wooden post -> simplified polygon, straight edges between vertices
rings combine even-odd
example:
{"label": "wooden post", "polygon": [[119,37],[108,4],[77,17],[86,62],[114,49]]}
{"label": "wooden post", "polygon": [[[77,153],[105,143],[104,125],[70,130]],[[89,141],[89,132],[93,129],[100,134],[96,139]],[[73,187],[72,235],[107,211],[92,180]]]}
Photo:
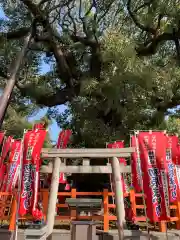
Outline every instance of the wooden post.
{"label": "wooden post", "polygon": [[9,229],[10,231],[14,231],[15,229],[16,219],[16,215],[17,207],[16,194],[13,199],[11,213],[10,220]]}
{"label": "wooden post", "polygon": [[109,202],[108,199],[109,201],[108,196],[108,189],[104,189],[103,193],[103,197],[104,211],[104,232],[108,232],[109,230],[109,217],[108,204]]}
{"label": "wooden post", "polygon": [[160,221],[159,224],[159,228],[160,232],[166,232],[167,230],[167,226],[166,221]]}
{"label": "wooden post", "polygon": [[117,216],[118,228],[119,240],[123,240],[124,238],[123,230],[123,226],[125,222],[125,215],[124,202],[123,191],[121,178],[121,174],[119,161],[117,157],[113,157],[111,162],[112,168],[112,173],[114,181],[115,193],[116,210]]}
{"label": "wooden post", "polygon": [[56,208],[57,197],[59,182],[59,171],[61,163],[61,161],[59,157],[56,157],[54,161],[53,168],[51,183],[50,190],[49,200],[48,204],[47,217],[47,236],[48,236],[52,233],[54,225],[55,216]]}
{"label": "wooden post", "polygon": [[176,223],[176,229],[180,230],[180,201],[177,201],[176,204],[177,208],[176,213],[177,218],[178,216],[178,221]]}
{"label": "wooden post", "polygon": [[130,192],[130,200],[132,211],[134,216],[136,217],[136,200],[135,193],[134,189],[131,189]]}
{"label": "wooden post", "polygon": [[[76,220],[77,216],[77,211],[75,210],[71,210],[70,217],[71,215],[71,220]],[[74,187],[71,191],[71,198],[76,198],[76,190]]]}
{"label": "wooden post", "polygon": [[42,199],[43,211],[45,219],[46,222],[47,219],[47,215],[48,205],[48,201],[49,193],[47,189],[42,189],[42,193],[41,191],[42,195]]}

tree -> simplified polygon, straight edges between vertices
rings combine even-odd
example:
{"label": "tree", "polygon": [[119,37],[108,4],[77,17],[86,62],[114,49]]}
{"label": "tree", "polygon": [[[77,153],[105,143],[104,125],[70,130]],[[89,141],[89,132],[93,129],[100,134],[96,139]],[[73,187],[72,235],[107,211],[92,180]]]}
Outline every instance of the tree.
{"label": "tree", "polygon": [[[138,35],[137,42],[136,50],[139,57],[147,56],[151,59],[161,56],[160,64],[165,66],[168,64],[169,68],[172,68],[172,63],[178,67],[180,62],[180,55],[179,40],[180,36],[179,19],[179,14],[180,8],[179,1],[174,0],[156,1],[152,0],[146,1],[137,0],[139,1],[130,0],[126,0],[125,3],[129,14],[136,29],[142,33]],[[175,106],[179,105],[180,97],[179,91],[180,87],[179,82],[177,82],[174,87],[171,98],[165,101],[163,99],[159,99],[158,110],[160,112],[166,112],[170,108],[177,107]],[[164,59],[164,61],[161,60]]]}
{"label": "tree", "polygon": [[[103,79],[99,82],[95,79],[84,81],[80,96],[72,101],[67,111],[56,118],[60,125],[64,127],[73,129],[75,136],[74,143],[81,146],[91,147],[99,146],[104,147],[105,143],[119,139],[124,139],[128,146],[129,140],[130,131],[136,129],[144,130],[151,129],[166,129],[164,118],[164,112],[157,112],[155,103],[157,98],[167,99],[171,97],[171,92],[174,85],[178,82],[179,76],[179,69],[174,68],[167,74],[166,70],[161,68],[149,61],[145,61],[136,56],[135,51],[135,45],[132,40],[118,33],[110,31],[104,39],[104,51],[102,51],[103,64],[102,73]],[[50,110],[50,114],[54,114]]]}
{"label": "tree", "polygon": [[[4,121],[3,130],[5,130],[7,136],[11,136],[16,139],[19,139],[23,137],[24,131],[26,129],[32,129],[33,125],[36,123],[40,122],[44,122],[48,128],[48,124],[49,126],[51,122],[46,118],[48,117],[44,117],[37,121],[29,122],[28,119],[29,112],[26,111],[22,112],[18,112],[17,109],[13,108],[10,106],[8,109],[5,120]],[[52,147],[52,144],[50,139],[49,132],[47,132],[46,138],[44,143],[44,147]]]}
{"label": "tree", "polygon": [[[13,96],[16,103],[21,102],[21,106],[26,107],[28,102],[32,102],[32,106],[49,107],[49,115],[57,118],[60,124],[65,116],[64,126],[71,126],[77,136],[78,141],[87,146],[92,145],[92,135],[96,138],[95,145],[117,138],[125,138],[130,129],[138,128],[157,127],[163,121],[168,108],[174,107],[179,101],[178,91],[179,87],[179,69],[174,63],[175,59],[169,59],[168,54],[173,48],[171,44],[165,45],[157,56],[140,60],[134,50],[137,42],[141,44],[143,38],[148,38],[145,33],[148,28],[143,30],[134,16],[134,11],[142,12],[141,21],[146,21],[145,17],[150,15],[146,8],[153,2],[153,7],[155,1],[138,2],[110,0],[84,1],[64,0],[60,2],[54,1],[46,1],[19,0],[14,4],[4,0],[2,3],[4,11],[9,19],[1,21],[1,39],[2,51],[8,52],[8,56],[2,59],[3,65],[1,73],[2,87],[7,76],[5,70],[12,57],[22,43],[24,36],[32,29],[34,34],[19,74],[19,78]],[[69,108],[65,115],[58,119],[55,107],[62,104],[67,104]],[[51,67],[48,73],[39,75],[39,69],[43,58]],[[157,18],[159,12],[155,11],[155,15],[153,19]],[[160,1],[157,6],[163,6],[164,2]],[[116,30],[109,33],[110,28]],[[71,116],[71,122],[66,115]],[[171,1],[165,1],[168,5]],[[169,61],[167,66],[166,59]],[[93,11],[95,7],[97,12]]]}
{"label": "tree", "polygon": [[166,123],[166,128],[169,134],[178,134],[176,135],[180,136],[180,119],[176,117],[172,116],[171,116],[166,120],[165,125]]}

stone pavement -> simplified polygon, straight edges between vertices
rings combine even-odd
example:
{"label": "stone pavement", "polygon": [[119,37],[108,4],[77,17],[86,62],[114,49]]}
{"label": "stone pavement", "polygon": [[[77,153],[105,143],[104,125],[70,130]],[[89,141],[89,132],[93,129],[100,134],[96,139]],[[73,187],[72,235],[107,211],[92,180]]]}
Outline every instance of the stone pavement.
{"label": "stone pavement", "polygon": [[[180,231],[176,231],[178,230],[174,231],[168,231],[167,236],[165,233],[155,232],[150,232],[150,239],[153,240],[180,240]],[[147,232],[137,231],[124,230],[124,240],[149,240],[149,238]],[[66,230],[54,230],[52,236],[50,236],[46,239],[49,240],[71,240],[70,231]],[[97,235],[95,239],[93,240],[119,240],[118,238],[118,234],[117,230],[112,230],[107,233],[103,233],[103,231],[97,231]],[[11,240],[11,233],[4,230],[0,230],[0,240]],[[24,240],[24,230],[19,230],[18,233],[18,240]]]}

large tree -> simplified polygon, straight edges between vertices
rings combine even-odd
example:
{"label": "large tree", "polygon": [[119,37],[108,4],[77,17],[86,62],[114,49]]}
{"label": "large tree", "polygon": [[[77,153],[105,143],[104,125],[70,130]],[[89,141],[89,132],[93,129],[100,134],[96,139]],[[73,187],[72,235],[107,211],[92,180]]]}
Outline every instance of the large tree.
{"label": "large tree", "polygon": [[[21,68],[12,99],[20,106],[26,107],[30,102],[31,106],[50,107],[49,114],[66,127],[71,126],[77,134],[79,142],[85,141],[87,146],[101,144],[106,141],[112,140],[118,137],[123,139],[131,129],[138,128],[157,127],[163,121],[168,109],[179,104],[179,70],[176,59],[173,54],[177,41],[171,41],[163,45],[156,56],[144,60],[137,57],[143,55],[143,49],[147,49],[152,45],[157,47],[160,42],[164,42],[165,30],[166,20],[170,18],[167,10],[172,8],[171,1],[133,1],[101,0],[93,1],[71,0],[53,1],[47,0],[41,1],[21,0],[14,3],[8,0],[2,3],[3,9],[8,19],[0,21],[1,36],[0,43],[2,47],[1,68],[0,74],[3,86],[7,77],[7,68],[16,52],[22,45],[23,38],[31,31],[33,36]],[[64,116],[57,117],[56,109],[52,108],[64,104],[68,104],[68,110]],[[50,65],[50,70],[45,74],[39,74],[42,59]],[[171,14],[171,19],[178,18],[178,9]],[[164,28],[160,27],[160,23],[164,23]],[[162,18],[161,9],[165,12]],[[96,138],[96,141],[92,141],[92,137]],[[138,42],[138,47],[134,48]]]}
{"label": "large tree", "polygon": [[[178,84],[180,72],[178,68],[174,67],[168,71],[158,66],[151,61],[143,61],[136,56],[135,45],[132,40],[118,33],[110,31],[104,38],[104,50],[102,50],[103,66],[101,70],[102,78],[100,82],[95,79],[84,81],[80,96],[74,99],[69,105],[69,109],[60,115],[56,114],[56,119],[58,123],[66,128],[69,127],[78,133],[75,142],[90,147],[99,145],[104,146],[106,142],[121,139],[127,140],[128,145],[130,132],[136,129],[162,129],[167,127],[164,116],[165,112],[157,111],[156,104],[159,98],[165,100],[171,98],[172,90],[176,84]],[[53,116],[53,111],[49,111]]]}

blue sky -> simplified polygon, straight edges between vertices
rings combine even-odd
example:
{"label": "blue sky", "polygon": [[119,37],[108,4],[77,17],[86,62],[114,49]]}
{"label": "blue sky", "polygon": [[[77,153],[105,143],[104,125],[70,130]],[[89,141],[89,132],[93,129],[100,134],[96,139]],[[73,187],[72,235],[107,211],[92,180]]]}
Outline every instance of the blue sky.
{"label": "blue sky", "polygon": [[[56,121],[52,120],[52,122],[53,122],[49,128],[49,130],[50,136],[52,141],[57,141],[58,136],[60,131],[60,129],[57,125]],[[38,120],[43,117],[46,113],[47,112],[47,108],[45,108],[41,110],[34,116],[29,118],[29,121],[33,121]],[[49,69],[49,65],[48,65],[43,62],[42,63],[41,73],[44,73],[48,71]],[[5,18],[5,16],[2,10],[1,5],[0,7],[0,19]],[[66,108],[64,105],[58,107],[59,112],[63,112]]]}

